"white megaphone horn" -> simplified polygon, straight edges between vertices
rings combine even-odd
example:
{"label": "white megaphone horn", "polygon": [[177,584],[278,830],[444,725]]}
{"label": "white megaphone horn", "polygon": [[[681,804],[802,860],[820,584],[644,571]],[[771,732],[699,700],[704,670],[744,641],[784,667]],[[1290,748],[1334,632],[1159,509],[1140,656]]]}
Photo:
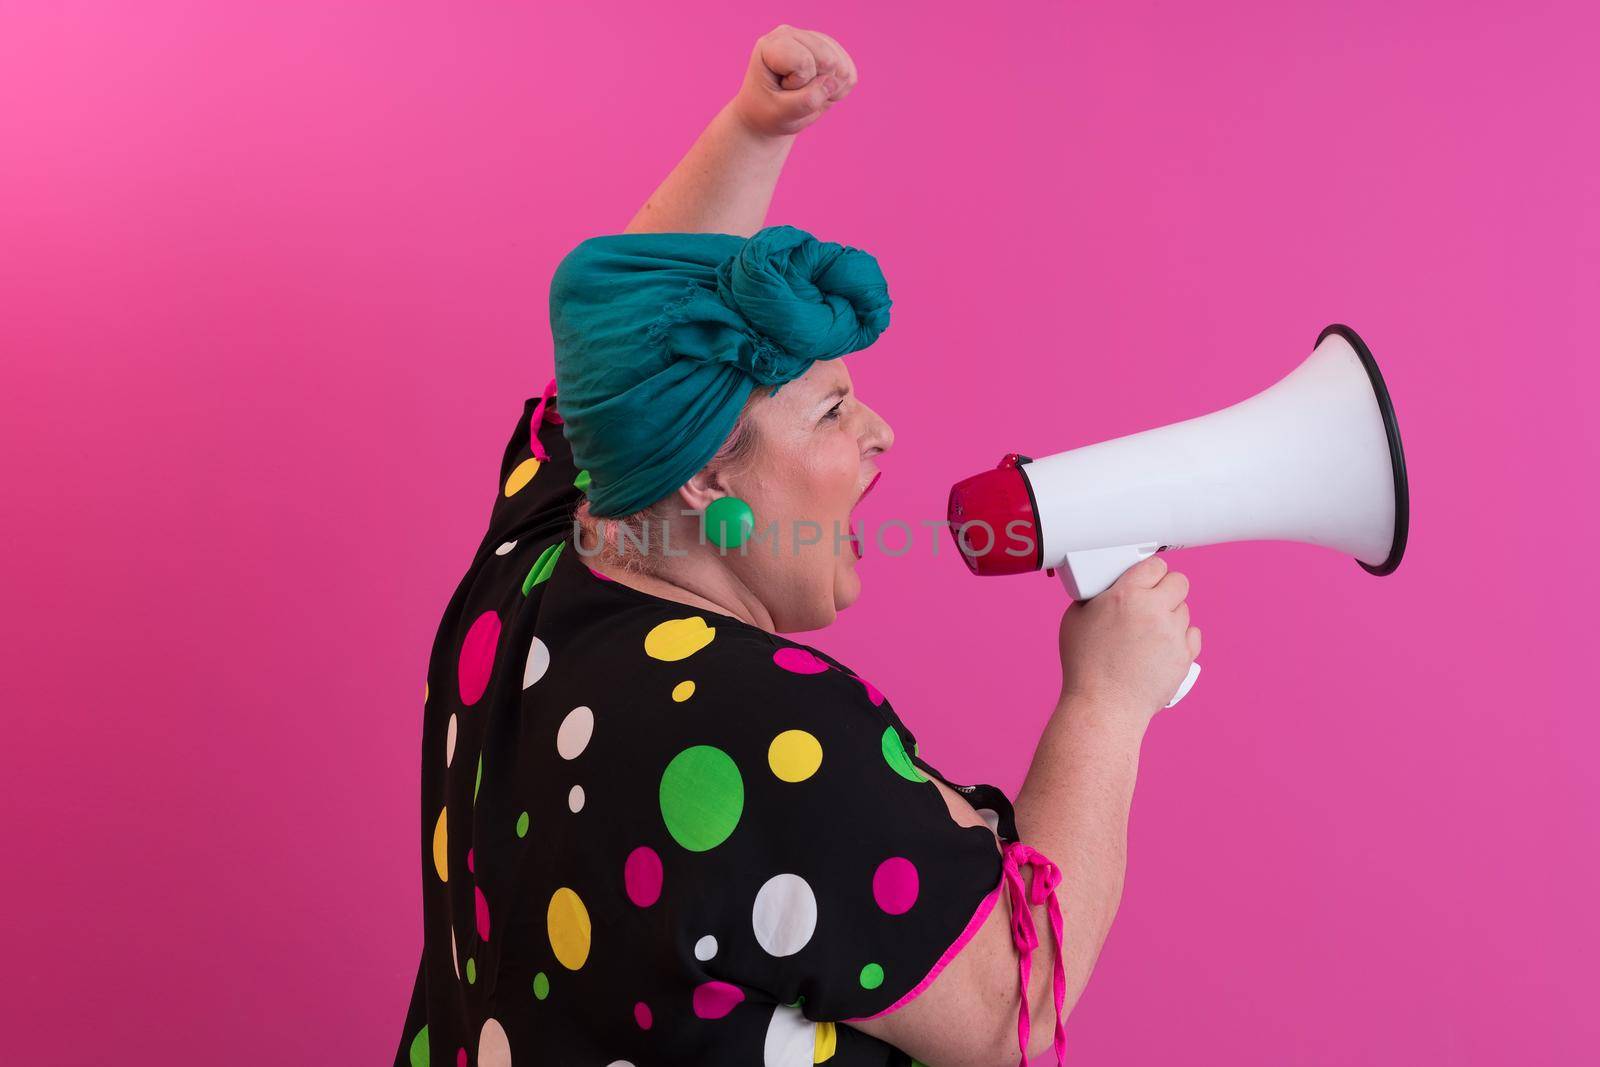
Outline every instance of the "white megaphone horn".
{"label": "white megaphone horn", "polygon": [[[1166,549],[1248,540],[1285,540],[1320,545],[1353,556],[1368,573],[1382,576],[1397,569],[1405,548],[1410,517],[1407,477],[1395,412],[1376,362],[1360,337],[1346,325],[1332,324],[1322,331],[1309,357],[1281,381],[1246,400],[1208,415],[1033,460],[1013,452],[996,468],[955,484],[949,496],[948,520],[963,558],[975,575],[1009,574],[1053,568],[1073,599],[1097,596],[1135,563]],[[1166,707],[1181,701],[1199,674],[1195,664]]]}

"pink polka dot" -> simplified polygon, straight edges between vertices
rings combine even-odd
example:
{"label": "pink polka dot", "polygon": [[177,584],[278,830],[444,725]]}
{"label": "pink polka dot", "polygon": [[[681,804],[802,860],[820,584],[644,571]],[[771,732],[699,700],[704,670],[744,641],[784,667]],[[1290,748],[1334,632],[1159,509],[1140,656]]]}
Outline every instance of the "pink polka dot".
{"label": "pink polka dot", "polygon": [[482,613],[472,624],[461,646],[458,667],[458,679],[460,698],[464,705],[471,706],[482,697],[488,685],[494,663],[496,648],[501,630],[501,621],[493,610]]}
{"label": "pink polka dot", "polygon": [[637,1002],[634,1007],[634,1016],[641,1029],[648,1030],[651,1028],[653,1019],[651,1011],[648,1005],[643,1002]]}
{"label": "pink polka dot", "polygon": [[459,1048],[456,1060],[458,1067],[467,1067],[469,1061],[467,1051],[463,1048]]}
{"label": "pink polka dot", "polygon": [[480,887],[475,887],[475,910],[477,930],[481,940],[488,941],[490,934],[490,919],[487,901]]}
{"label": "pink polka dot", "polygon": [[466,858],[466,865],[469,873],[475,873],[474,868],[474,850],[469,848]]}
{"label": "pink polka dot", "polygon": [[587,568],[592,575],[599,580],[609,582],[614,580],[606,575],[586,565]]}
{"label": "pink polka dot", "polygon": [[878,866],[873,877],[873,892],[875,900],[881,909],[890,914],[897,915],[907,912],[915,904],[919,890],[919,880],[916,867],[905,857],[890,857]]}
{"label": "pink polka dot", "polygon": [[709,981],[698,986],[693,990],[692,1001],[694,1014],[701,1019],[716,1019],[724,1017],[739,1003],[744,999],[744,994],[738,987],[721,981]]}
{"label": "pink polka dot", "polygon": [[864,686],[870,702],[875,706],[881,705],[884,699],[883,694],[870,683],[863,678],[856,676],[856,680],[860,682]]}
{"label": "pink polka dot", "polygon": [[663,866],[659,855],[648,846],[639,846],[630,853],[625,862],[624,878],[627,895],[634,904],[640,907],[649,907],[659,899],[663,882]]}
{"label": "pink polka dot", "polygon": [[787,671],[799,674],[817,674],[829,669],[828,665],[809,651],[801,648],[793,647],[784,647],[774,653],[773,659],[777,666]]}

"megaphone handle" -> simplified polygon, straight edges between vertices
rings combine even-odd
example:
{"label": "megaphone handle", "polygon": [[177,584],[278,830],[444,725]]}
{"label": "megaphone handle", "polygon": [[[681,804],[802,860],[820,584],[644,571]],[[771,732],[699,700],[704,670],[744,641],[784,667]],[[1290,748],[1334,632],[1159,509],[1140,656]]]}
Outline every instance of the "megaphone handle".
{"label": "megaphone handle", "polygon": [[1181,683],[1170,701],[1163,707],[1171,708],[1184,698],[1196,681],[1201,669],[1198,661],[1192,661],[1185,679]]}
{"label": "megaphone handle", "polygon": [[[1069,594],[1075,599],[1087,599],[1102,592],[1131,567],[1154,554],[1163,546],[1153,543],[1139,545],[1117,546],[1069,553],[1057,567],[1058,577]],[[1165,708],[1171,708],[1184,698],[1198,678],[1200,667],[1197,661],[1191,663],[1188,673]]]}

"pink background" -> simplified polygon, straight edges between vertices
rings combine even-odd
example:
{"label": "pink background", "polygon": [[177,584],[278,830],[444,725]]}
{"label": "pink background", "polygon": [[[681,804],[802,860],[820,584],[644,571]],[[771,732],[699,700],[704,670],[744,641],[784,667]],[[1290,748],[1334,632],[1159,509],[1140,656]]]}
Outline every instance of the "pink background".
{"label": "pink background", "polygon": [[[103,4],[39,2],[0,5],[0,315],[6,417],[3,810],[7,1063],[378,1063],[393,1054],[420,945],[417,785],[423,670],[437,620],[487,520],[503,440],[550,372],[546,285],[557,258],[585,235],[617,231],[737,85],[753,39],[783,19],[833,33],[858,59],[861,88],[798,145],[770,217],[877,253],[896,298],[893,329],[850,365],[862,394],[894,423],[899,440],[863,517],[941,516],[947,485],[1016,449],[1038,455],[1214,410],[1267,386],[1298,364],[1325,323],[1348,321],[1371,343],[1395,397],[1413,480],[1414,522],[1405,566],[1380,581],[1332,552],[1293,544],[1232,545],[1174,553],[1206,637],[1203,681],[1182,707],[1157,718],[1146,744],[1123,911],[1068,1036],[1080,1064],[1556,1064],[1587,1058],[1600,1040],[1594,974],[1599,886],[1594,692],[1596,356],[1578,350],[1599,290],[1592,16],[1571,3],[965,5],[563,4]],[[1018,786],[1056,686],[1059,589],[1044,577],[979,582],[925,540],[913,556],[864,560],[866,595],[832,630],[809,636],[885,690],[947,775]]]}

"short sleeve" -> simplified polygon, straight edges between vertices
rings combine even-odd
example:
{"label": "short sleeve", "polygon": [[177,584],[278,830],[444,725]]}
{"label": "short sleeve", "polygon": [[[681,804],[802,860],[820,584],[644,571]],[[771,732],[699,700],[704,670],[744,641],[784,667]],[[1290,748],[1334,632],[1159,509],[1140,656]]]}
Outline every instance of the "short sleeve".
{"label": "short sleeve", "polygon": [[[740,696],[721,712],[740,726],[734,736],[744,791],[740,826],[727,842],[734,892],[717,895],[744,925],[717,966],[724,980],[757,991],[817,1022],[861,1019],[893,1010],[923,991],[974,935],[999,898],[1003,861],[995,836],[987,827],[956,824],[937,786],[914,764],[909,750],[915,743],[882,693],[817,651],[769,636],[770,647],[752,637],[739,665],[724,672]],[[709,794],[690,778],[678,783],[662,778],[663,807],[703,803]]]}

